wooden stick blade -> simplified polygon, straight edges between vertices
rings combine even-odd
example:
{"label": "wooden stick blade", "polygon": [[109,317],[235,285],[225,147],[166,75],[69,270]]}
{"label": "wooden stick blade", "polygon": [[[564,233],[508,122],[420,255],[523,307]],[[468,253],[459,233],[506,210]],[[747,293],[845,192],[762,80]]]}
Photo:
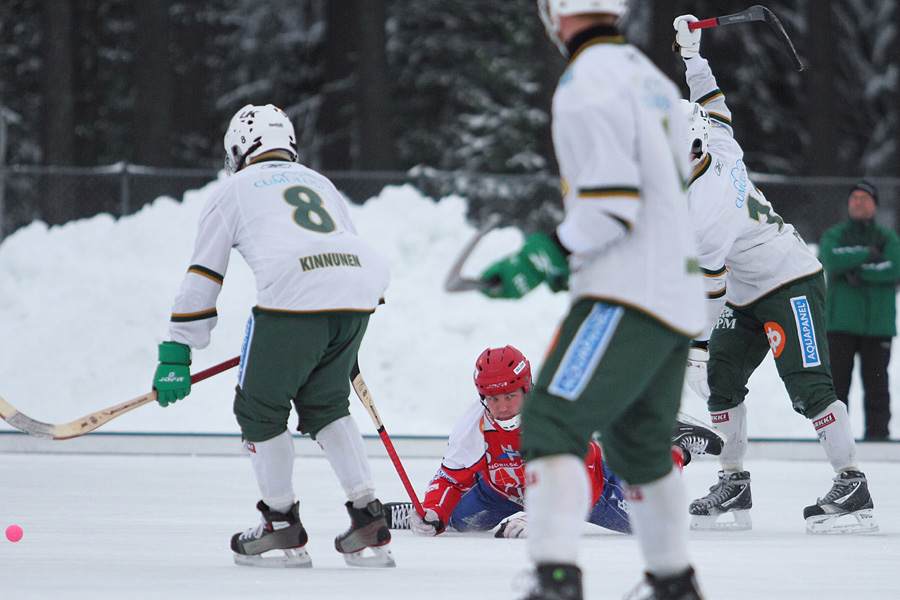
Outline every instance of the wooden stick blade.
{"label": "wooden stick blade", "polygon": [[[114,419],[141,406],[156,401],[158,396],[157,391],[153,391],[119,404],[85,416],[72,422],[61,424],[51,424],[42,422],[32,418],[20,412],[0,397],[0,417],[10,425],[22,432],[37,438],[56,440],[69,439],[87,434]],[[240,357],[235,357],[191,376],[192,383],[196,383],[229,369],[239,364]]]}
{"label": "wooden stick blade", "polygon": [[53,425],[41,422],[31,418],[24,414],[19,412],[0,396],[0,417],[11,426],[23,432],[38,438],[47,439],[55,439],[53,433]]}
{"label": "wooden stick blade", "polygon": [[11,426],[31,436],[43,439],[56,440],[70,439],[84,435],[98,428],[113,419],[157,399],[156,390],[122,403],[85,416],[71,422],[63,424],[51,424],[42,422],[32,418],[20,412],[0,397],[0,417]]}

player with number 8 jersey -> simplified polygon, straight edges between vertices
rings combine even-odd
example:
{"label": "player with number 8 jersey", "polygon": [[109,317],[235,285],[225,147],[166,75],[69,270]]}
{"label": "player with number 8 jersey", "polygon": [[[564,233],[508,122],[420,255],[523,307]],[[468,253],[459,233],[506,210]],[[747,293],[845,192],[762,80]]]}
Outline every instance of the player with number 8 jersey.
{"label": "player with number 8 jersey", "polygon": [[234,115],[225,136],[226,168],[231,176],[210,197],[201,211],[193,254],[173,306],[168,340],[160,345],[160,362],[154,382],[162,406],[189,395],[191,350],[206,347],[217,320],[216,302],[227,271],[232,249],[236,249],[254,272],[258,299],[247,326],[233,408],[259,486],[261,523],[233,536],[230,544],[238,565],[308,567],[312,562],[304,549],[309,537],[300,520],[301,508],[295,500],[292,481],[294,451],[288,421],[293,404],[298,416],[298,430],[311,436],[320,444],[346,494],[351,527],[335,539],[335,548],[353,566],[395,566],[387,546],[391,538],[381,504],[377,499],[362,438],[349,410],[350,376],[372,312],[381,302],[389,281],[389,268],[373,248],[358,236],[344,199],[328,178],[298,163],[294,129],[286,113],[272,105],[246,105]]}
{"label": "player with number 8 jersey", "polygon": [[191,319],[213,309],[227,269],[232,247],[239,252],[255,274],[258,306],[265,310],[303,312],[330,310],[372,311],[376,308],[389,282],[388,266],[371,246],[359,237],[340,193],[326,177],[296,162],[274,160],[253,163],[231,177],[209,199],[201,212],[194,253],[173,310],[177,320],[172,325],[173,333],[196,349],[206,347],[215,318]]}

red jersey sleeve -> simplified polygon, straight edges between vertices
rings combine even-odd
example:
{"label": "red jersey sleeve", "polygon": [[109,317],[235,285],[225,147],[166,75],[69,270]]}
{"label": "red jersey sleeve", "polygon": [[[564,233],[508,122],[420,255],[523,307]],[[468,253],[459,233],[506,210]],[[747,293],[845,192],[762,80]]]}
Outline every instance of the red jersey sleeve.
{"label": "red jersey sleeve", "polygon": [[470,468],[450,469],[442,465],[428,486],[423,501],[423,508],[433,510],[445,525],[460,499],[474,484],[476,475],[483,467],[483,459]]}
{"label": "red jersey sleeve", "polygon": [[585,459],[585,462],[592,488],[592,497],[591,506],[593,506],[599,499],[603,491],[605,476],[602,461],[602,456],[600,446],[592,440],[589,445],[588,452]]}

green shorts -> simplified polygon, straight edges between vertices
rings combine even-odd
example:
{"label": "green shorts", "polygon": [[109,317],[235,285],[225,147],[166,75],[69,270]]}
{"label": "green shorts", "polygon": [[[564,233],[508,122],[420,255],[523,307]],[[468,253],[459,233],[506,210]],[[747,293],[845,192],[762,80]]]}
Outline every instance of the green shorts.
{"label": "green shorts", "polygon": [[267,310],[255,307],[248,322],[242,353],[239,379],[234,402],[234,412],[245,440],[261,443],[286,431],[292,403],[298,414],[298,431],[314,436],[326,425],[349,414],[350,374],[366,329],[370,312],[334,311],[314,313],[296,313]]}
{"label": "green shorts", "polygon": [[709,347],[708,379],[711,393],[708,403],[709,412],[718,412],[735,407],[744,401],[748,392],[747,382],[770,350],[773,354],[778,372],[787,390],[795,412],[811,418],[836,400],[830,368],[829,350],[826,336],[825,285],[824,275],[820,272],[778,288],[749,305],[738,307],[727,303],[711,336]]}
{"label": "green shorts", "polygon": [[665,476],[672,469],[671,437],[681,398],[689,338],[641,312],[630,308],[582,298],[574,305],[562,324],[558,336],[532,390],[524,401],[521,451],[525,460],[560,454],[585,456],[592,434],[599,431],[605,459],[611,470],[630,484],[645,484]]}

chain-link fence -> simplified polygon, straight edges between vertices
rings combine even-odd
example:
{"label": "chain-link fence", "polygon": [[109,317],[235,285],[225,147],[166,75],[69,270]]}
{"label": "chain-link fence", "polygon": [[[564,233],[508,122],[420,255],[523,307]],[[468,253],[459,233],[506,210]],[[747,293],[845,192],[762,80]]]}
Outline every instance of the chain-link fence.
{"label": "chain-link fence", "polygon": [[[217,170],[160,168],[118,163],[110,166],[89,168],[79,167],[0,165],[0,239],[35,220],[55,225],[105,212],[117,217],[133,213],[162,195],[181,200],[185,191],[203,187],[218,177]],[[548,229],[562,216],[558,180],[546,175],[511,175],[437,171],[418,167],[408,172],[326,172],[333,182],[352,202],[361,203],[378,194],[387,186],[410,184],[427,196],[436,199],[453,194],[468,198],[470,222],[480,224],[487,215],[496,212],[503,216],[503,224],[518,226],[528,233],[537,229]],[[827,177],[791,177],[756,173],[750,175],[781,216],[794,225],[807,242],[817,243],[825,229],[846,218],[847,194],[857,178]],[[900,199],[900,178],[868,178],[877,186],[879,199],[878,222],[896,229]]]}

